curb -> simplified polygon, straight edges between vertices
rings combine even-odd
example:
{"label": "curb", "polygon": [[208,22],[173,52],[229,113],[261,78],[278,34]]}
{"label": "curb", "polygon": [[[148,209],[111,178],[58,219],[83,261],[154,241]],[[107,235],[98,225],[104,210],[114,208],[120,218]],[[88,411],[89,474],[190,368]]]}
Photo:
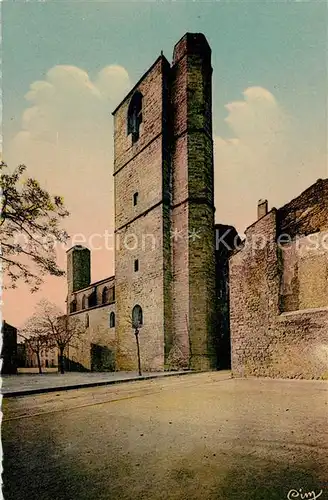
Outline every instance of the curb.
{"label": "curb", "polygon": [[167,374],[163,373],[163,375],[145,375],[138,377],[122,379],[95,382],[76,384],[65,386],[60,386],[44,388],[30,389],[25,390],[13,391],[4,393],[0,392],[3,398],[9,398],[23,396],[54,392],[71,390],[83,388],[88,388],[125,383],[133,382],[137,381],[146,380],[166,378],[176,376],[181,376],[200,373],[204,373],[205,372],[193,371],[187,371],[183,372],[171,373]]}

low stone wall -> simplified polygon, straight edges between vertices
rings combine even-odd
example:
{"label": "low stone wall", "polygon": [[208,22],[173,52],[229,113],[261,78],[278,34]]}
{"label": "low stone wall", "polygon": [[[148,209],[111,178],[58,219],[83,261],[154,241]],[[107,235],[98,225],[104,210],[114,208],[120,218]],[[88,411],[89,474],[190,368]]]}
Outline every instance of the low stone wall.
{"label": "low stone wall", "polygon": [[280,378],[321,379],[328,380],[328,308],[299,311],[290,313],[284,313],[277,317],[275,328],[268,331],[266,335],[261,337],[254,335],[252,339],[240,336],[239,343],[234,345],[233,352],[232,372],[234,377],[251,377],[249,376]]}

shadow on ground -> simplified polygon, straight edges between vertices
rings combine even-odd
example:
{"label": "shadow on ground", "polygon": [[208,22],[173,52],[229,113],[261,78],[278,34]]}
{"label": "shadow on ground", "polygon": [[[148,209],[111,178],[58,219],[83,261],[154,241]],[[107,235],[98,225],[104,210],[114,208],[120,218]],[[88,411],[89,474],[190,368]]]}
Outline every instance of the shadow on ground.
{"label": "shadow on ground", "polygon": [[[242,500],[286,500],[290,489],[319,493],[324,486],[312,460],[303,460],[299,464],[296,456],[293,464],[283,463],[254,456],[218,450],[210,455],[204,453],[204,449],[195,448],[191,454],[167,460],[162,456],[156,457],[156,450],[150,455],[139,455],[137,446],[131,451],[123,450],[117,451],[117,443],[113,448],[110,440],[100,448],[89,443],[81,454],[78,443],[65,441],[59,442],[57,432],[50,423],[36,439],[32,427],[22,435],[21,419],[16,427],[14,421],[6,424],[3,430],[4,452],[3,492],[5,500],[34,500],[38,498],[45,500],[117,500]],[[323,492],[321,500],[328,497]],[[173,454],[170,448],[168,455]],[[176,449],[175,456],[180,452]]]}

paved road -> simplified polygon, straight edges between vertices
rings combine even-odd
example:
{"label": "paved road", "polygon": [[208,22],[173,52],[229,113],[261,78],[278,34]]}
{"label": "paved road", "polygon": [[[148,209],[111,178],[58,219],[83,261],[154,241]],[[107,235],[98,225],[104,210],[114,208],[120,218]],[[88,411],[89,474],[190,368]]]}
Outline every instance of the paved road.
{"label": "paved road", "polygon": [[[136,382],[98,388],[21,397],[3,401],[2,441],[4,454],[4,500],[86,500],[285,500],[289,491],[294,490],[292,498],[311,499],[322,490],[320,500],[328,499],[328,412],[327,381],[308,381],[232,380],[227,373],[218,372]],[[305,497],[304,493],[314,491],[313,495]]]}

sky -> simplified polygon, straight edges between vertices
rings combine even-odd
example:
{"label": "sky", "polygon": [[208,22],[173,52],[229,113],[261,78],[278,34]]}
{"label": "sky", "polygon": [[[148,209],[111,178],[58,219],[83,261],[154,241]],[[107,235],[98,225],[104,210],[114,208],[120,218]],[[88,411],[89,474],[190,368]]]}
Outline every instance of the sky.
{"label": "sky", "polygon": [[[50,193],[62,195],[71,215],[64,225],[71,237],[66,248],[58,248],[58,263],[66,269],[65,250],[72,244],[84,243],[92,235],[113,231],[113,119],[111,112],[162,51],[170,62],[174,45],[186,31],[204,33],[212,49],[213,83],[213,116],[216,222],[233,224],[241,234],[256,219],[257,201],[261,198],[268,198],[269,208],[282,206],[319,178],[327,177],[327,2],[181,1],[163,2],[87,2],[44,1],[2,1],[3,159],[12,167],[20,163],[27,164],[29,175],[37,178]],[[31,313],[37,302],[44,296],[64,308],[67,290],[65,278],[47,278],[39,292],[31,295],[25,284],[4,294],[3,319],[19,327]],[[114,257],[112,249],[97,248],[92,253],[92,281],[114,274]]]}

